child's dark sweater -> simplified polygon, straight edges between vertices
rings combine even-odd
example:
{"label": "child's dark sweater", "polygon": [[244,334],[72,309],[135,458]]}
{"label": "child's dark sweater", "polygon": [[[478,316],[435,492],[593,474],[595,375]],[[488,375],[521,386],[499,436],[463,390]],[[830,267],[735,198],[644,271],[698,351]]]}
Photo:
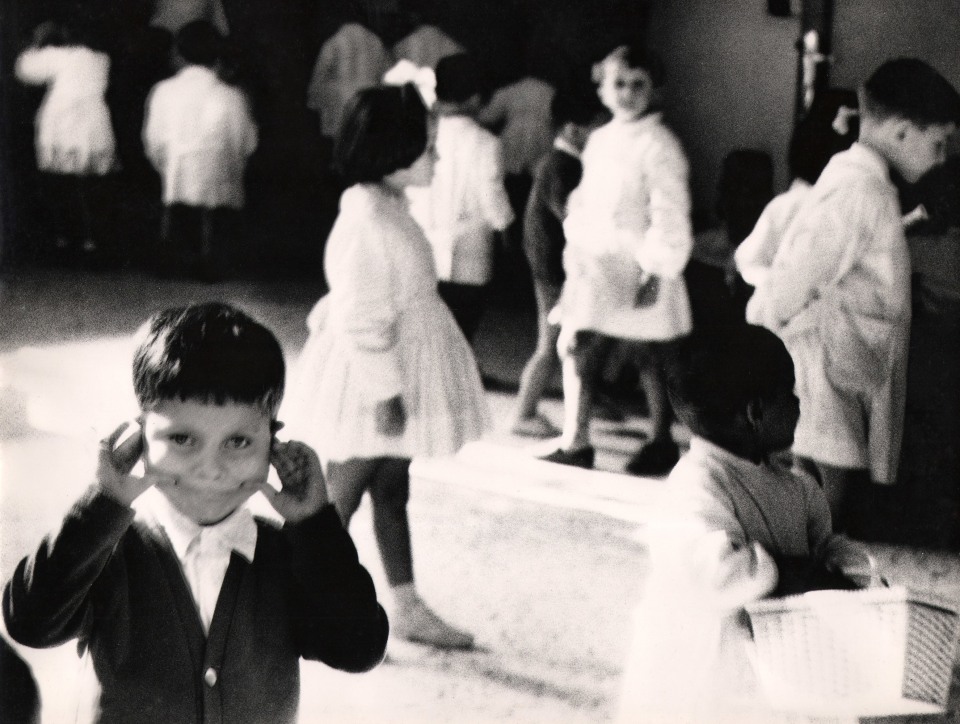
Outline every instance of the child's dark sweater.
{"label": "child's dark sweater", "polygon": [[92,488],[70,509],[59,531],[44,539],[36,553],[21,562],[3,592],[3,614],[11,637],[25,645],[48,648],[78,637],[80,651],[89,651],[100,689],[93,721],[107,723],[274,723],[295,721],[299,694],[299,658],[314,659],[346,671],[367,671],[382,659],[388,635],[387,618],[376,598],[374,587],[332,505],[303,522],[278,528],[259,519],[256,552],[251,563],[234,552],[225,575],[208,636],[204,632],[194,601],[173,549],[163,532],[134,517],[134,511]]}
{"label": "child's dark sweater", "polygon": [[560,287],[564,283],[564,274],[562,258],[565,240],[562,224],[568,197],[581,180],[582,166],[578,157],[555,146],[542,160],[537,167],[525,213],[523,232],[523,248],[531,269],[533,279]]}

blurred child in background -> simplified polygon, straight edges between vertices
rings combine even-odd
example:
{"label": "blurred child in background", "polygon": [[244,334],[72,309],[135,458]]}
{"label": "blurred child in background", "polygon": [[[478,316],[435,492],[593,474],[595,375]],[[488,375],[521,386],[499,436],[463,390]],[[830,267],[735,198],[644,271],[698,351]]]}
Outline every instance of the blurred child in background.
{"label": "blurred child in background", "polygon": [[690,306],[682,273],[692,249],[687,159],[679,142],[654,109],[654,92],[663,80],[660,61],[642,49],[621,45],[594,67],[600,100],[612,114],[612,120],[591,134],[582,155],[583,179],[571,195],[564,227],[567,244],[564,254],[565,286],[556,312],[562,328],[558,343],[563,366],[565,409],[563,433],[542,459],[592,468],[594,452],[589,439],[589,422],[597,369],[613,339],[633,342],[640,362],[640,378],[653,425],[650,438],[628,464],[627,471],[640,475],[667,474],[680,455],[671,432],[672,417],[666,395],[665,366],[670,345],[691,330]]}
{"label": "blurred child in background", "polygon": [[49,216],[53,229],[55,248],[61,251],[74,247],[88,253],[97,252],[100,235],[97,226],[99,211],[91,207],[91,198],[96,180],[117,170],[116,145],[110,114],[105,98],[110,70],[110,60],[107,54],[89,47],[79,28],[47,21],[35,29],[32,43],[17,59],[15,70],[17,78],[24,83],[46,86],[46,91],[35,120],[35,146],[37,167],[46,180],[46,202],[52,205]]}
{"label": "blurred child in background", "polygon": [[185,66],[174,76],[157,84],[148,98],[143,134],[145,152],[162,178],[164,211],[157,263],[160,273],[170,273],[185,258],[195,265],[194,272],[203,279],[213,281],[223,277],[228,263],[229,243],[235,242],[238,226],[236,217],[245,204],[244,176],[247,160],[257,147],[258,131],[243,91],[221,80],[217,71],[225,40],[207,21],[194,21],[181,28],[176,37],[176,49]]}
{"label": "blurred child in background", "polygon": [[481,69],[476,60],[468,54],[455,54],[440,59],[436,68],[436,101],[432,111],[438,116],[436,146],[437,159],[432,181],[427,188],[410,188],[411,212],[424,231],[433,248],[441,297],[447,302],[467,340],[472,341],[486,306],[487,287],[491,279],[496,238],[513,221],[513,213],[504,187],[502,151],[499,140],[474,120],[484,98],[484,84]]}
{"label": "blurred child in background", "polygon": [[582,175],[581,153],[591,131],[607,120],[606,112],[594,94],[561,91],[554,96],[551,106],[553,122],[557,130],[552,148],[536,167],[532,187],[524,215],[523,234],[523,249],[531,272],[537,309],[537,337],[536,348],[521,374],[517,405],[511,431],[515,434],[537,437],[557,436],[562,432],[537,410],[538,403],[551,379],[560,366],[557,345],[560,327],[548,321],[548,316],[559,301],[565,275],[563,268],[563,251],[566,243],[563,228],[569,194],[580,182]]}

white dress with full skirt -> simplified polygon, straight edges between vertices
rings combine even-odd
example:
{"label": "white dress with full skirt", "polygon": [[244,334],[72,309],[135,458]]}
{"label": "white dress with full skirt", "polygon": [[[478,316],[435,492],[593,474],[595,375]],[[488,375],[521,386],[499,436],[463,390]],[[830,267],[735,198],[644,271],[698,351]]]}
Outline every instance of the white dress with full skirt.
{"label": "white dress with full skirt", "polygon": [[[325,269],[330,290],[316,305],[308,318],[310,335],[296,366],[284,413],[292,434],[314,446],[325,461],[386,456],[411,457],[453,454],[466,442],[479,438],[490,422],[477,365],[472,351],[436,290],[437,280],[430,246],[416,222],[410,216],[405,199],[376,184],[362,184],[347,189],[341,200],[339,215],[328,240],[325,255]],[[389,437],[376,431],[376,403],[400,394],[408,417],[403,434]]]}

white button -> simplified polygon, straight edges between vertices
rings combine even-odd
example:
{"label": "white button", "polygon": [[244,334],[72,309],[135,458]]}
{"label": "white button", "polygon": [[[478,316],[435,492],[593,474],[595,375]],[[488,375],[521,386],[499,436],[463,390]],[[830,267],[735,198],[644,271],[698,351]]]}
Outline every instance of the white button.
{"label": "white button", "polygon": [[205,671],[204,676],[204,681],[208,686],[213,687],[217,683],[218,677],[217,671],[211,667]]}

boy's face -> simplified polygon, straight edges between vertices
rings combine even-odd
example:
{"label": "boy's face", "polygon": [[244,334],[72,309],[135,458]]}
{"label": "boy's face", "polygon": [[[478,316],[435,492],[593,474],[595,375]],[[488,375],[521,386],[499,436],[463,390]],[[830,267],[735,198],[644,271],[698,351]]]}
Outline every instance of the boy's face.
{"label": "boy's face", "polygon": [[935,124],[923,128],[911,122],[903,122],[898,126],[897,139],[897,152],[893,162],[896,169],[908,183],[915,183],[926,173],[933,168],[942,164],[946,159],[947,140],[956,129],[955,124]]}
{"label": "boy's face", "polygon": [[270,417],[256,405],[239,403],[219,405],[196,401],[165,400],[143,414],[144,461],[147,471],[162,473],[174,479],[176,483],[162,486],[161,491],[179,512],[201,525],[214,524],[224,519],[255,493],[267,478],[272,438]]}
{"label": "boy's face", "polygon": [[620,120],[632,120],[638,118],[647,112],[652,100],[653,90],[652,78],[648,72],[639,68],[630,68],[620,61],[607,61],[603,67],[603,77],[599,85],[598,92],[601,102],[610,110],[614,117]]}

